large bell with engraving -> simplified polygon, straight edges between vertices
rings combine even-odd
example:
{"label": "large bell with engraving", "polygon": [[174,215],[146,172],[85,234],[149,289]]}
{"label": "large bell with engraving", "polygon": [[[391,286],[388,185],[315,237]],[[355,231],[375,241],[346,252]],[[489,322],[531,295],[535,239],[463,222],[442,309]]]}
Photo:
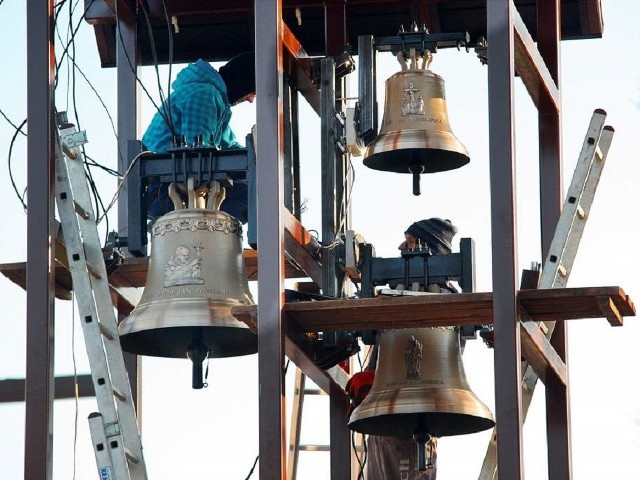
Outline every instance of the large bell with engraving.
{"label": "large bell with engraving", "polygon": [[350,417],[349,428],[362,433],[376,435],[427,439],[431,436],[439,437],[474,433],[493,427],[495,423],[491,411],[471,390],[465,375],[461,354],[458,329],[451,327],[435,327],[430,328],[389,330],[380,333],[377,368],[371,390],[359,406],[355,408]]}
{"label": "large bell with engraving", "polygon": [[469,154],[466,148],[452,132],[447,113],[443,78],[428,69],[432,56],[428,51],[420,58],[412,48],[407,62],[401,52],[397,55],[403,69],[386,80],[385,85],[385,101],[382,125],[378,136],[367,146],[363,162],[368,167],[378,170],[413,174],[413,194],[420,195],[419,177],[420,173],[429,173],[445,171],[461,167],[470,161]]}
{"label": "large bell with engraving", "polygon": [[242,226],[237,219],[215,208],[196,208],[195,204],[185,208],[178,208],[161,217],[152,225],[151,246],[146,284],[140,301],[131,313],[119,326],[120,339],[123,350],[140,355],[179,358],[189,357],[194,363],[193,388],[202,388],[201,364],[206,358],[229,357],[257,353],[257,336],[244,324],[231,315],[232,306],[254,304],[245,274],[242,244]]}

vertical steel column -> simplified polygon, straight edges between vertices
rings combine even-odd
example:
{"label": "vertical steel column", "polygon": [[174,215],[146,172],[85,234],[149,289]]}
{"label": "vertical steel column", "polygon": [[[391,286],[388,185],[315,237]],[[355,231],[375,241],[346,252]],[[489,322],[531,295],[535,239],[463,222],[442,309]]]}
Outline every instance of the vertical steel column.
{"label": "vertical steel column", "polygon": [[[562,187],[562,152],[561,129],[561,112],[549,102],[543,101],[538,113],[539,121],[540,192],[542,244],[542,258],[545,258],[552,241],[560,214],[563,202]],[[560,92],[560,74],[559,70],[560,58],[560,0],[544,0],[538,2],[537,13],[538,22],[537,33],[537,43],[539,51]]]}
{"label": "vertical steel column", "polygon": [[[322,213],[322,238],[325,248],[334,241],[338,228],[341,201],[343,196],[348,194],[342,183],[345,174],[344,155],[339,155],[336,146],[336,102],[335,63],[333,58],[328,57],[321,59],[321,115]],[[349,478],[351,469],[350,438],[347,415],[348,399],[344,391],[336,389],[330,393],[330,419],[331,469],[331,478],[340,480]],[[336,268],[335,249],[324,248],[322,268],[323,269],[322,288],[325,295],[336,296],[340,294]],[[347,213],[345,210],[345,223]]]}
{"label": "vertical steel column", "polygon": [[359,97],[358,101],[360,110],[359,113],[360,118],[358,128],[358,134],[367,145],[376,138],[378,128],[376,89],[376,53],[375,53],[373,36],[358,36],[358,93]]}
{"label": "vertical steel column", "polygon": [[29,199],[27,223],[27,326],[25,398],[25,435],[24,480],[48,480],[52,479],[54,374],[54,244],[54,180],[55,162],[53,145],[55,124],[53,111],[55,65],[53,35],[53,0],[27,2],[27,72],[27,106],[29,125],[27,160],[27,175],[30,195]]}
{"label": "vertical steel column", "polygon": [[[540,192],[542,242],[542,258],[546,258],[560,215],[563,202],[562,181],[562,163],[561,110],[554,108],[550,105],[544,104],[540,106],[539,117]],[[550,376],[545,384],[547,431],[548,470],[550,480],[568,480],[572,478],[570,403],[568,384],[561,382],[554,376]],[[560,92],[560,65],[561,15],[560,0],[545,0],[538,2],[537,11],[538,24],[537,45],[543,59]],[[566,321],[558,321],[550,341],[560,357],[567,363],[567,354]]]}
{"label": "vertical steel column", "polygon": [[[128,142],[137,138],[137,86],[136,82],[137,54],[137,31],[135,18],[119,16],[116,20],[118,32],[116,36],[117,104],[118,117],[117,121],[118,141],[118,172],[124,174],[128,167]],[[137,355],[123,352],[125,362],[130,382],[133,399],[137,406],[138,422],[141,426],[141,389],[139,388],[141,381]],[[118,202],[118,234],[122,237],[128,237],[127,183],[124,182]]]}
{"label": "vertical steel column", "polygon": [[516,301],[517,286],[516,271],[517,264],[514,135],[513,83],[514,61],[513,7],[512,0],[487,0],[487,26],[489,50],[488,77],[491,202],[493,298],[495,338],[495,380],[498,468],[499,478],[511,480],[523,479],[522,448],[521,367],[520,331]]}
{"label": "vertical steel column", "polygon": [[260,459],[259,476],[261,480],[280,480],[285,477],[286,456],[284,376],[284,334],[281,316],[284,299],[284,288],[283,225],[281,215],[283,200],[283,159],[284,155],[283,108],[282,0],[255,0],[255,7],[255,29],[257,92],[257,206],[258,266],[260,278],[258,284],[258,326],[259,368],[259,417]]}
{"label": "vertical steel column", "polygon": [[[320,107],[321,121],[321,160],[322,236],[322,243],[326,247],[334,241],[338,222],[338,210],[336,189],[337,175],[337,157],[335,143],[336,120],[335,115],[335,63],[333,58],[326,57],[321,60],[321,103]],[[324,295],[337,296],[338,290],[335,263],[335,250],[324,247],[322,257],[323,284],[322,289]]]}
{"label": "vertical steel column", "polygon": [[299,221],[301,217],[300,210],[300,175],[299,160],[298,93],[295,87],[287,82],[284,94],[284,133],[285,137],[284,180],[284,205]]}

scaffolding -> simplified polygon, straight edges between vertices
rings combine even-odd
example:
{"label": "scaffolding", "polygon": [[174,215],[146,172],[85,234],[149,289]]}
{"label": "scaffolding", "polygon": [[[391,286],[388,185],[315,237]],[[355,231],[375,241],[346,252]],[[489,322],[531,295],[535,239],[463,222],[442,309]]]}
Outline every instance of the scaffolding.
{"label": "scaffolding", "polygon": [[[493,290],[487,294],[461,294],[456,300],[470,310],[490,312],[487,324],[493,324],[495,332],[496,419],[498,436],[497,465],[502,479],[523,479],[522,447],[521,334],[519,321],[521,308],[536,319],[536,307],[554,298],[556,327],[550,343],[561,362],[566,360],[565,320],[571,317],[570,308],[581,301],[583,318],[605,316],[603,304],[623,315],[634,315],[633,305],[621,289],[600,287],[578,291],[520,291],[517,283],[514,172],[514,70],[520,76],[537,109],[539,120],[541,243],[544,257],[549,251],[562,206],[559,46],[561,38],[561,0],[540,1],[524,8],[535,20],[527,25],[519,13],[513,0],[476,1],[484,10],[480,22],[490,48],[488,66]],[[282,200],[285,187],[283,168],[285,149],[280,102],[287,101],[283,74],[296,70],[297,87],[327,122],[340,84],[318,93],[303,46],[283,21],[283,0],[238,1],[239,8],[252,9],[255,22],[255,45],[258,75],[257,92],[258,158],[274,160],[257,163],[258,188],[257,235],[261,238],[256,266],[261,275],[258,284],[259,305],[254,311],[238,309],[237,316],[254,325],[259,318],[260,444],[260,479],[275,480],[285,479],[287,442],[282,425],[286,424],[282,365],[286,354],[330,397],[331,479],[351,478],[350,444],[347,423],[348,400],[342,385],[331,372],[318,368],[291,335],[292,322],[303,331],[319,331],[316,307],[285,304],[283,293],[285,259],[282,244],[298,247],[299,265],[309,265],[309,275],[326,291],[335,290],[334,273],[328,260],[319,268],[305,248],[310,237],[294,216],[285,212]],[[31,196],[28,215],[28,251],[27,350],[45,353],[27,358],[26,395],[26,431],[30,442],[25,461],[25,480],[43,480],[51,477],[51,431],[54,378],[52,364],[53,274],[48,267],[54,263],[52,241],[56,238],[53,212],[54,172],[51,54],[51,2],[28,2],[29,103],[28,179]],[[127,140],[136,138],[136,81],[126,59],[139,57],[136,13],[129,2],[103,2],[119,31],[111,59],[117,68],[119,148],[127,152]],[[571,478],[568,384],[555,377],[547,379],[547,428],[555,433],[548,438],[549,479],[556,480]],[[325,57],[321,66],[324,80],[335,81],[334,62],[348,42],[346,1],[321,2],[326,44],[319,47]],[[323,239],[335,234],[333,213],[340,202],[342,179],[339,175],[323,177]],[[406,2],[433,29],[437,29],[437,2]],[[590,9],[583,37],[598,36],[602,29],[599,2],[587,2]],[[340,172],[334,143],[323,145],[323,167],[333,172]],[[423,324],[429,320],[429,299],[420,299],[405,307],[424,310]],[[361,307],[379,311],[380,305],[363,302]],[[134,367],[128,371],[132,384],[138,383]],[[126,206],[120,205],[121,218],[126,218]],[[535,25],[535,44],[529,31]],[[345,318],[341,325],[348,328],[350,319]],[[405,327],[416,325],[408,320]]]}

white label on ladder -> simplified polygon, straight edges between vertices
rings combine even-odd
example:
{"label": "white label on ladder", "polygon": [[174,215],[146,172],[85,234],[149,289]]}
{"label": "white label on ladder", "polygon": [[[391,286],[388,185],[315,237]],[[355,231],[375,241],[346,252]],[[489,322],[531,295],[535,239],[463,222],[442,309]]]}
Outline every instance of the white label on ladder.
{"label": "white label on ladder", "polygon": [[101,468],[100,469],[100,479],[103,480],[112,480],[111,469],[108,467],[103,467]]}

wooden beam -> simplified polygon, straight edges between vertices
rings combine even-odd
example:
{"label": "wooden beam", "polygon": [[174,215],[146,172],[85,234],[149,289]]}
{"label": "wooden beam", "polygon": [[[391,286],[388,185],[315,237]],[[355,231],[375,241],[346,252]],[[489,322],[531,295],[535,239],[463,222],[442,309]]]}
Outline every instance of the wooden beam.
{"label": "wooden beam", "polygon": [[[55,388],[54,399],[76,398],[76,381],[78,386],[77,393],[77,397],[91,397],[95,396],[92,378],[90,374],[75,376],[60,376],[55,378]],[[5,380],[0,380],[0,403],[19,402],[24,401],[25,395],[25,379],[7,379]]]}
{"label": "wooden beam", "polygon": [[524,309],[521,309],[521,345],[523,356],[540,379],[545,382],[547,378],[547,372],[552,372],[559,381],[564,385],[568,385],[568,379],[567,368],[565,363],[545,336],[540,327],[535,323]]}
{"label": "wooden beam", "polygon": [[294,34],[284,22],[282,22],[283,40],[283,44],[285,55],[285,71],[290,79],[298,90],[317,114],[320,115],[320,100],[319,87],[313,80],[311,59],[306,52],[299,41]]}
{"label": "wooden beam", "polygon": [[[491,325],[493,321],[493,294],[488,292],[481,293],[435,294],[419,296],[380,296],[373,298],[328,300],[320,302],[295,302],[285,304],[283,310],[287,318],[292,321],[305,333],[324,331],[409,328],[448,326]],[[554,321],[574,319],[604,318],[601,306],[604,298],[609,299],[622,316],[636,316],[633,303],[620,287],[587,287],[581,288],[522,290],[517,294],[520,305],[533,321]],[[248,324],[255,322],[256,306],[233,307],[232,315]]]}
{"label": "wooden beam", "polygon": [[612,326],[623,326],[623,318],[619,310],[615,304],[612,299],[606,296],[602,296],[597,298],[597,302],[600,309],[603,314]]}
{"label": "wooden beam", "polygon": [[557,112],[560,108],[560,92],[547,67],[524,22],[514,7],[513,11],[515,67],[535,105],[539,110],[548,111],[552,109]]}

